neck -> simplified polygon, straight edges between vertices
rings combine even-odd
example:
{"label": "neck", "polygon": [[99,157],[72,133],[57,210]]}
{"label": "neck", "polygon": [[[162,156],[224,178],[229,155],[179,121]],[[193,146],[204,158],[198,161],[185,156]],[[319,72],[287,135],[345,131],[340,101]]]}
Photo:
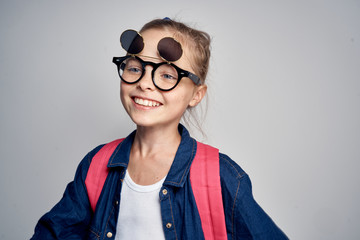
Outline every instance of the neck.
{"label": "neck", "polygon": [[153,153],[157,153],[172,149],[177,149],[180,143],[181,139],[180,133],[178,131],[178,125],[174,126],[162,127],[161,128],[157,127],[149,127],[137,126],[137,129],[133,145],[133,150],[137,151],[142,157],[147,156]]}

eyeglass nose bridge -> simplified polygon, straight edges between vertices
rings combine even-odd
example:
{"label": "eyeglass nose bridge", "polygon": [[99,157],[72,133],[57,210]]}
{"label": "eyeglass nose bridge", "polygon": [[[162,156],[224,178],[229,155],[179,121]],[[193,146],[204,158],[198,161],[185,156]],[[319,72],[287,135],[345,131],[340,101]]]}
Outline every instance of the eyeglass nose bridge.
{"label": "eyeglass nose bridge", "polygon": [[155,82],[154,75],[155,72],[160,65],[157,64],[152,62],[146,61],[142,61],[144,60],[140,61],[142,66],[142,70],[143,70],[141,75],[139,79],[135,82],[137,83],[141,81],[146,74],[147,70],[146,72],[146,66],[150,66],[149,65],[152,67],[151,74],[151,80],[153,85],[157,88],[157,86]]}

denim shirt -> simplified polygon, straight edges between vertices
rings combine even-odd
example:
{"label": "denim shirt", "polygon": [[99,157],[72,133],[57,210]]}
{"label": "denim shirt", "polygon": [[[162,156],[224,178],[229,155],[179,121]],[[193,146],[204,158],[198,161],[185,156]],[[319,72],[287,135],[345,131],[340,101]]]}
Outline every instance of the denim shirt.
{"label": "denim shirt", "polygon": [[[85,180],[92,158],[103,145],[97,147],[86,155],[79,165],[74,180],[68,184],[62,199],[47,213],[41,218],[35,228],[35,233],[32,239],[111,239],[115,238],[121,195],[121,187],[129,160],[131,146],[135,135],[135,130],[116,148],[108,163],[109,172],[100,196],[94,214],[91,209],[85,184]],[[181,136],[181,141],[172,165],[159,193],[163,228],[166,240],[199,239],[204,239],[199,215],[189,179],[189,170],[195,155],[197,146],[196,142],[182,125],[178,125]],[[252,195],[251,183],[247,174],[232,160],[228,156],[219,153],[220,167],[220,176],[225,217],[228,239],[288,239],[256,202]]]}

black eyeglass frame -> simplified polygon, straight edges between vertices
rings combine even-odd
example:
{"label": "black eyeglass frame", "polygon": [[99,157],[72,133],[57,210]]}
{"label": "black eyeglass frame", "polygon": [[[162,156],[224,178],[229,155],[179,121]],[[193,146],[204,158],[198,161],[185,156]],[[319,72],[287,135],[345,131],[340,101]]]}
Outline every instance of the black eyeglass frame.
{"label": "black eyeglass frame", "polygon": [[[117,65],[118,73],[122,81],[129,84],[134,84],[140,81],[144,75],[145,73],[145,67],[148,65],[152,66],[152,81],[155,87],[162,91],[169,91],[175,88],[183,77],[187,77],[192,80],[195,84],[196,85],[200,85],[201,83],[200,78],[194,74],[190,72],[180,68],[174,64],[169,62],[164,62],[156,63],[142,60],[140,57],[133,55],[125,55],[127,56],[119,57],[113,57],[113,63]],[[158,67],[165,64],[168,64],[175,68],[178,74],[178,78],[176,83],[172,88],[168,89],[164,89],[157,86],[154,77],[154,73]],[[138,80],[131,82],[126,81],[120,74],[120,64],[127,59],[133,57],[139,61],[141,63],[142,67],[142,73]]]}

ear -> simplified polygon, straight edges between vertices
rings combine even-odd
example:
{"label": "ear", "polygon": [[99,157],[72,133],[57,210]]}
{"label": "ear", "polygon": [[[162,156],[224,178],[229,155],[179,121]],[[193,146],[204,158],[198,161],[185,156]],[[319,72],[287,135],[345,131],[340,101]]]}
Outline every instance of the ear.
{"label": "ear", "polygon": [[189,107],[194,107],[199,104],[205,95],[207,91],[207,86],[205,84],[201,84],[203,85],[197,86],[195,88],[192,100],[189,103]]}

